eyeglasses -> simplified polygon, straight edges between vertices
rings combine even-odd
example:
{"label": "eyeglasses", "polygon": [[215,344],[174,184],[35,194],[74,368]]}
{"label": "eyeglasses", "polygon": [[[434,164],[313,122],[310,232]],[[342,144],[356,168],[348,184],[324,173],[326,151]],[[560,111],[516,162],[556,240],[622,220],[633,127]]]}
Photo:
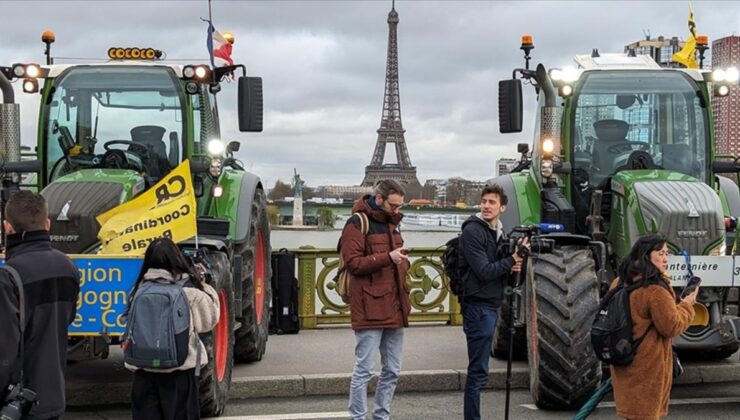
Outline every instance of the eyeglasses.
{"label": "eyeglasses", "polygon": [[399,204],[395,204],[388,202],[387,202],[391,209],[393,210],[402,208],[404,204],[403,203]]}

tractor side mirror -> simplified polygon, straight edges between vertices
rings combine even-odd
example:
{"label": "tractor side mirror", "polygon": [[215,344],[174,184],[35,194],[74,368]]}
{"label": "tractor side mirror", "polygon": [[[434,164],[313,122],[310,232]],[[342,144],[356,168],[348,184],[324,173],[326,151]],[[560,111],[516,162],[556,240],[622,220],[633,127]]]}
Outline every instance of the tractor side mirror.
{"label": "tractor side mirror", "polygon": [[262,78],[258,77],[249,77],[243,76],[238,78],[238,104],[239,130],[242,132],[262,132],[263,126],[263,99]]}
{"label": "tractor side mirror", "polygon": [[529,151],[529,144],[527,143],[519,143],[517,146],[517,152],[521,154],[527,154]]}
{"label": "tractor side mirror", "polygon": [[517,79],[499,81],[498,101],[499,121],[499,129],[501,133],[513,133],[522,131],[523,108],[522,99],[522,91],[521,80]]}
{"label": "tractor side mirror", "polygon": [[240,143],[237,141],[232,141],[230,142],[229,142],[226,148],[226,152],[228,156],[240,150]]}
{"label": "tractor side mirror", "polygon": [[740,173],[740,163],[737,161],[712,161],[712,171],[716,173]]}

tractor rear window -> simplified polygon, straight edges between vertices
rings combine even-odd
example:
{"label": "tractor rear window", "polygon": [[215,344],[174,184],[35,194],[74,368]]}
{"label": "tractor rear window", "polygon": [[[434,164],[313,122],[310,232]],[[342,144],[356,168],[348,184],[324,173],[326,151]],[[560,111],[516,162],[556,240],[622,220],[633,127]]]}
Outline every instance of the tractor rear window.
{"label": "tractor rear window", "polygon": [[706,176],[707,142],[706,108],[702,107],[696,84],[683,73],[676,71],[601,71],[586,74],[574,97],[575,105],[573,138],[575,166],[588,174],[590,186],[600,186],[610,176],[626,164],[631,156],[648,154],[655,166],[689,175],[704,180]]}

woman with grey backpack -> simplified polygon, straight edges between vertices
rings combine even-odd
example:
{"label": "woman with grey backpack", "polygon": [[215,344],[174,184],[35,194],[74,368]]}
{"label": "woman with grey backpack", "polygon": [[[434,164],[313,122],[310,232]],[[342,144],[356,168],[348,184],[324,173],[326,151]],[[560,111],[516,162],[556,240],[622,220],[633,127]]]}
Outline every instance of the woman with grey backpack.
{"label": "woman with grey backpack", "polygon": [[197,377],[201,367],[207,363],[207,353],[197,334],[210,331],[216,326],[219,316],[219,300],[216,291],[202,280],[173,241],[166,238],[160,238],[153,241],[147,249],[140,274],[136,281],[129,299],[126,330],[122,339],[125,367],[135,372],[132,390],[132,416],[133,420],[154,419],[170,420],[179,419],[200,419]]}

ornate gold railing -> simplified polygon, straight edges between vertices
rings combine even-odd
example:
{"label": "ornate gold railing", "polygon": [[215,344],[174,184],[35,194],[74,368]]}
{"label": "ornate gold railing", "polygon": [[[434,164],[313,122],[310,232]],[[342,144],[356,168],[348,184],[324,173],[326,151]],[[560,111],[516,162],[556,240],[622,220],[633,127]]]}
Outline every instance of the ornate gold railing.
{"label": "ornate gold railing", "polygon": [[[308,246],[293,250],[297,259],[297,275],[299,283],[299,313],[301,328],[312,329],[327,325],[350,323],[350,306],[344,303],[336,292],[335,276],[339,261],[337,252],[333,249],[320,249]],[[411,309],[410,322],[444,322],[449,324],[460,325],[462,321],[459,304],[456,297],[449,292],[448,281],[444,273],[441,260],[442,248],[412,248],[409,253],[411,264],[407,279],[410,291]]]}

